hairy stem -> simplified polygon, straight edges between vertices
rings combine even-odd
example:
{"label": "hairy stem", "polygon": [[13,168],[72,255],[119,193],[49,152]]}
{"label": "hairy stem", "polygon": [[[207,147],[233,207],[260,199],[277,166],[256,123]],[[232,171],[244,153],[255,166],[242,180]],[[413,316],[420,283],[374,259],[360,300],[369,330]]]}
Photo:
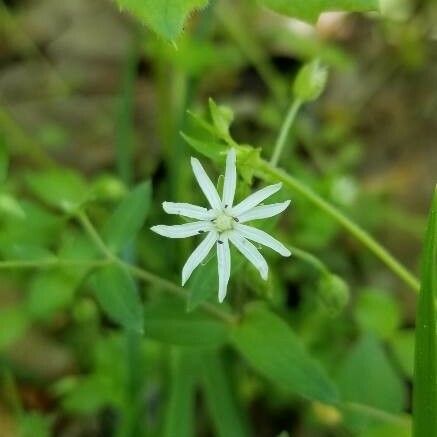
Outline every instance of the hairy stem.
{"label": "hairy stem", "polygon": [[261,160],[258,168],[257,175],[264,179],[269,179],[282,182],[288,188],[300,194],[320,209],[330,216],[347,230],[375,255],[379,259],[400,278],[415,291],[418,292],[420,287],[418,279],[366,231],[350,219],[334,206],[325,200],[302,182],[278,168],[263,160]]}

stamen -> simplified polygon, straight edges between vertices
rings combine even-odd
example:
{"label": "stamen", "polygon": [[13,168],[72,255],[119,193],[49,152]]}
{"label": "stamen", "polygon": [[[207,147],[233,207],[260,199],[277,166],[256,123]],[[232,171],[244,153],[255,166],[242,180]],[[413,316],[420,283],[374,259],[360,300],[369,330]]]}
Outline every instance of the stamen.
{"label": "stamen", "polygon": [[216,241],[220,244],[223,244],[223,241],[221,240]]}
{"label": "stamen", "polygon": [[198,233],[201,234],[205,232],[204,230],[199,230]]}
{"label": "stamen", "polygon": [[233,217],[234,221],[238,223],[239,221],[240,220],[236,217]]}

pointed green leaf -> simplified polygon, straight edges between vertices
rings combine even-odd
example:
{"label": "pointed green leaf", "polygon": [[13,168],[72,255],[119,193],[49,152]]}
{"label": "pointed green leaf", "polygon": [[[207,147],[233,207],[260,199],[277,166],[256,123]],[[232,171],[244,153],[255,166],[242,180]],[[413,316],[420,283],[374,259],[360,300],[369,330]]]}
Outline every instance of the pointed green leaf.
{"label": "pointed green leaf", "polygon": [[279,13],[304,20],[309,22],[314,23],[322,12],[331,11],[341,11],[358,12],[375,11],[379,9],[379,0],[257,0],[258,3]]}
{"label": "pointed green leaf", "polygon": [[202,140],[198,140],[181,132],[182,137],[188,144],[190,146],[199,153],[215,161],[223,159],[223,158],[229,149],[226,145],[216,142]]}
{"label": "pointed green leaf", "polygon": [[172,364],[170,380],[170,393],[166,412],[164,437],[191,437],[195,435],[194,431],[195,425],[195,401],[196,395],[195,388],[198,371],[198,361],[191,351],[183,351],[175,349],[172,354]]}
{"label": "pointed green leaf", "polygon": [[[337,381],[343,398],[347,401],[361,404],[391,413],[399,413],[404,409],[406,398],[406,388],[389,359],[380,341],[373,334],[365,334],[351,349],[340,367]],[[353,412],[346,415],[345,421],[353,430],[360,431],[366,429],[373,420],[357,412]],[[356,383],[359,381],[365,381],[365,383]]]}
{"label": "pointed green leaf", "polygon": [[166,343],[183,346],[210,347],[216,347],[225,343],[228,337],[228,333],[227,326],[221,322],[210,317],[203,313],[194,311],[189,313],[186,312],[185,306],[182,302],[169,299],[148,303],[145,307],[144,311],[145,315],[145,332],[147,336],[161,342]]}
{"label": "pointed green leaf", "polygon": [[202,356],[203,388],[205,394],[207,406],[213,421],[217,437],[243,437],[251,435],[248,431],[241,409],[238,404],[235,394],[232,389],[230,378],[225,369],[223,361],[216,352],[207,353]]}
{"label": "pointed green leaf", "polygon": [[143,225],[150,207],[152,190],[151,183],[148,181],[139,185],[130,192],[123,200],[106,223],[103,229],[103,237],[107,245],[112,251],[117,252],[133,240]]}
{"label": "pointed green leaf", "polygon": [[240,353],[257,371],[286,391],[291,393],[295,393],[309,399],[317,400],[327,403],[335,403],[339,400],[336,387],[326,374],[321,365],[308,354],[294,332],[281,318],[265,309],[256,306],[250,308],[240,324],[236,327],[233,333],[233,342],[235,347]]}
{"label": "pointed green leaf", "polygon": [[27,179],[28,186],[33,192],[38,197],[49,205],[70,213],[74,211],[88,199],[89,193],[88,187],[85,181],[80,174],[71,170],[58,168],[56,169],[46,170],[39,172],[35,172],[28,174]]}
{"label": "pointed green leaf", "polygon": [[110,319],[128,329],[141,333],[143,333],[143,307],[135,284],[132,278],[123,268],[116,266],[108,266],[98,270],[92,277],[92,283],[95,295],[104,312],[107,314]]}
{"label": "pointed green leaf", "polygon": [[436,187],[430,212],[423,256],[422,279],[416,318],[416,342],[413,399],[413,423],[414,437],[437,437],[437,431],[437,314],[436,310],[437,286],[437,187]]}
{"label": "pointed green leaf", "polygon": [[218,293],[218,278],[216,257],[214,256],[204,265],[200,265],[193,273],[189,283],[189,297],[187,301],[187,310],[191,311],[198,307],[203,302],[210,299],[210,298]]}
{"label": "pointed green leaf", "polygon": [[177,38],[181,32],[185,21],[189,14],[195,9],[203,7],[207,4],[207,0],[116,0],[121,9],[126,9],[132,13],[135,17],[148,26],[160,36],[167,40],[171,41]]}

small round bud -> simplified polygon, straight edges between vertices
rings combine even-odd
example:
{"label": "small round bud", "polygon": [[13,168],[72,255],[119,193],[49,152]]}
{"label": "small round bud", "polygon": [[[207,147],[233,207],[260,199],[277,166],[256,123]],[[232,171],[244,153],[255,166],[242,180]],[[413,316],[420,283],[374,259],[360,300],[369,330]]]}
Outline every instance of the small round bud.
{"label": "small round bud", "polygon": [[322,275],[318,285],[318,295],[320,302],[329,312],[333,316],[335,316],[343,310],[349,301],[349,285],[340,277],[330,273]]}

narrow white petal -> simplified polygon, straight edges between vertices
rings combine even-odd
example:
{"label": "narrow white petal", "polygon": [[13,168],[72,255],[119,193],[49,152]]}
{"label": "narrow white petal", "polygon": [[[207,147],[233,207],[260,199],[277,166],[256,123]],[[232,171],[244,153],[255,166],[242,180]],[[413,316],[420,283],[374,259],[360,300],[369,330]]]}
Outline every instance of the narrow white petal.
{"label": "narrow white petal", "polygon": [[268,276],[268,266],[266,261],[257,249],[252,243],[242,236],[236,231],[229,232],[229,239],[235,246],[254,266],[260,273],[261,277],[266,280]]}
{"label": "narrow white petal", "polygon": [[196,248],[189,257],[186,262],[183,268],[182,273],[182,287],[187,281],[192,273],[198,266],[206,257],[217,240],[218,233],[214,231],[210,231],[204,239]]}
{"label": "narrow white petal", "polygon": [[227,286],[229,281],[231,269],[231,261],[229,245],[228,238],[226,234],[222,234],[217,242],[217,253],[218,265],[219,287],[218,299],[220,303],[223,301],[227,293]]}
{"label": "narrow white petal", "polygon": [[171,226],[161,225],[154,226],[150,229],[160,235],[171,238],[183,238],[192,236],[208,231],[214,230],[214,225],[209,221],[197,221],[199,222],[188,223],[180,225],[175,225]]}
{"label": "narrow white petal", "polygon": [[240,233],[244,237],[257,243],[261,244],[270,248],[282,255],[287,257],[291,255],[291,252],[280,242],[271,236],[267,233],[259,229],[249,226],[237,223],[233,228]]}
{"label": "narrow white petal", "polygon": [[206,208],[186,203],[163,202],[162,206],[165,212],[169,214],[181,215],[182,216],[199,220],[210,220],[216,217],[217,213],[212,210],[209,210]]}
{"label": "narrow white petal", "polygon": [[289,206],[290,200],[285,201],[285,202],[266,205],[257,206],[238,216],[239,223],[242,223],[253,220],[269,218],[281,213]]}
{"label": "narrow white petal", "polygon": [[235,149],[232,148],[227,154],[226,163],[226,168],[224,181],[222,201],[223,206],[232,206],[235,194],[236,186],[237,175],[236,170],[236,154]]}
{"label": "narrow white petal", "polygon": [[281,189],[282,183],[277,184],[268,186],[262,189],[255,192],[249,196],[244,200],[234,207],[232,209],[231,214],[237,217],[248,211]]}
{"label": "narrow white petal", "polygon": [[200,162],[195,158],[191,158],[191,163],[194,174],[196,178],[201,189],[205,195],[208,201],[213,209],[221,209],[221,201],[216,189],[210,178],[209,178]]}

